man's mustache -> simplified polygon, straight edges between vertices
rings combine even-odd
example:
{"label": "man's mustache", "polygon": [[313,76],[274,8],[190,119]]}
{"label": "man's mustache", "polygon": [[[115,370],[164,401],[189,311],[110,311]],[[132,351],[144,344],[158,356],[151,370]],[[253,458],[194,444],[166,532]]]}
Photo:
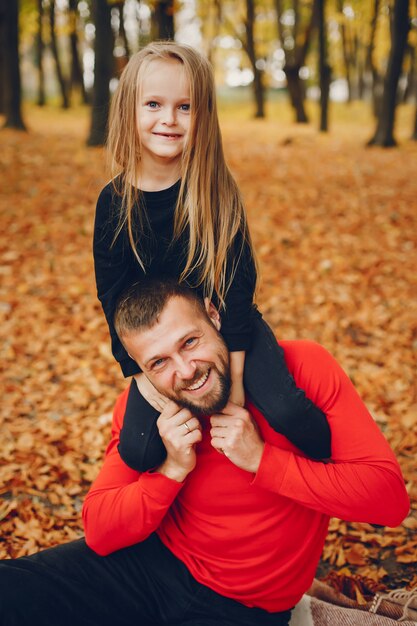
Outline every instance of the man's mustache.
{"label": "man's mustache", "polygon": [[189,387],[196,383],[199,379],[212,369],[216,369],[214,363],[208,363],[203,367],[198,367],[195,373],[192,378],[186,380],[182,380],[180,384],[175,386],[174,391],[179,392],[185,390]]}

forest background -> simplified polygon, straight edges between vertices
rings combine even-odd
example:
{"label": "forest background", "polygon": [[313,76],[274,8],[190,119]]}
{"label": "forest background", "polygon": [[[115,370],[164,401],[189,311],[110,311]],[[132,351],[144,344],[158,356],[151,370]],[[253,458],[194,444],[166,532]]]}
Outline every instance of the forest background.
{"label": "forest background", "polygon": [[103,0],[0,0],[0,215],[0,318],[2,401],[0,461],[0,558],[15,557],[82,536],[80,509],[84,495],[98,471],[109,436],[112,405],[126,384],[111,354],[107,326],[96,298],[91,249],[95,199],[108,178],[104,149],[108,104],[128,56],[152,39],[174,38],[200,48],[215,67],[223,137],[228,161],[244,195],[262,276],[257,302],[279,337],[316,339],[334,354],[347,372],[400,459],[411,501],[410,514],[400,528],[390,529],[332,520],[318,574],[360,601],[379,588],[417,585],[417,486],[415,466],[417,439],[416,355],[417,351],[416,261],[417,131],[417,3],[406,0],[129,0],[114,2]]}

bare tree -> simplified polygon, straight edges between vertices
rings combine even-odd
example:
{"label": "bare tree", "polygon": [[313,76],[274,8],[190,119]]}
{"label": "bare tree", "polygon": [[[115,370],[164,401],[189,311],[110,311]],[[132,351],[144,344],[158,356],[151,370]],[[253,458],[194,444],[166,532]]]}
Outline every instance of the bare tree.
{"label": "bare tree", "polygon": [[157,0],[155,3],[152,19],[152,30],[153,39],[168,40],[173,40],[175,35],[174,14],[174,0]]}
{"label": "bare tree", "polygon": [[124,1],[118,2],[114,5],[117,9],[119,14],[119,37],[123,44],[125,51],[125,58],[129,58],[131,55],[130,47],[125,28],[124,13],[124,6],[125,2]]}
{"label": "bare tree", "polygon": [[403,93],[403,97],[402,101],[405,103],[412,99],[416,91],[417,75],[417,47],[410,44],[407,44],[406,55],[408,58],[408,68],[406,76],[406,84]]}
{"label": "bare tree", "polygon": [[103,145],[105,143],[107,127],[110,95],[109,85],[113,72],[113,54],[114,38],[111,25],[111,13],[110,8],[106,0],[93,0],[93,11],[95,27],[95,33],[94,52],[95,56],[94,67],[94,82],[92,104],[92,112],[90,132],[87,144],[91,146]]}
{"label": "bare tree", "polygon": [[[222,18],[224,22],[241,44],[248,57],[254,77],[252,84],[255,106],[255,117],[260,118],[265,117],[265,91],[263,79],[264,72],[259,66],[259,60],[257,55],[255,37],[255,22],[256,18],[255,11],[255,0],[245,0],[246,16],[243,18],[244,34],[243,36],[236,26],[235,22],[231,20],[223,14]],[[219,5],[219,0],[216,0],[218,7]]]}
{"label": "bare tree", "polygon": [[414,126],[414,130],[412,135],[411,138],[413,141],[417,141],[417,104],[415,108]]}
{"label": "bare tree", "polygon": [[50,26],[51,48],[55,63],[57,79],[60,88],[62,99],[62,106],[64,109],[69,108],[69,104],[68,87],[66,79],[64,77],[58,48],[58,44],[56,35],[55,18],[55,0],[50,0],[50,9],[49,14]]}
{"label": "bare tree", "polygon": [[2,84],[4,112],[6,118],[4,126],[8,128],[12,128],[20,130],[26,130],[21,113],[21,84],[19,60],[19,38],[18,23],[19,5],[18,0],[0,0],[0,41],[2,44],[2,57],[4,61],[3,68],[3,82]]}
{"label": "bare tree", "polygon": [[255,46],[255,36],[254,32],[255,24],[255,11],[254,0],[246,0],[246,17],[244,21],[246,36],[246,38],[241,40],[250,62],[254,76],[253,83],[252,82],[256,109],[255,114],[256,118],[265,118],[265,91],[263,81],[263,71],[259,67]]}
{"label": "bare tree", "polygon": [[377,70],[374,57],[377,23],[378,23],[378,17],[380,9],[380,0],[374,0],[373,11],[370,27],[371,32],[370,34],[370,38],[365,65],[366,72],[372,77],[372,88],[373,108],[374,114],[377,118],[378,111],[383,89],[381,78]]}
{"label": "bare tree", "polygon": [[77,10],[78,0],[69,0],[69,7],[70,41],[71,59],[70,82],[70,88],[71,92],[74,86],[80,90],[82,101],[86,104],[88,99],[87,96],[84,83],[82,63],[80,59],[78,33],[77,25],[78,19],[78,12]]}
{"label": "bare tree", "polygon": [[38,91],[37,104],[40,106],[44,106],[46,101],[45,96],[45,81],[43,60],[45,44],[44,45],[43,30],[43,18],[44,14],[43,7],[43,0],[38,0],[38,21],[36,39],[36,60],[38,71]]}
{"label": "bare tree", "polygon": [[319,71],[320,93],[320,131],[324,132],[328,130],[328,114],[329,94],[331,73],[331,69],[327,59],[327,38],[325,12],[325,0],[317,0],[318,8],[318,29],[319,51]]}
{"label": "bare tree", "polygon": [[4,93],[5,85],[5,56],[6,44],[5,39],[6,35],[5,26],[5,7],[4,9],[5,0],[0,0],[0,88],[0,115],[3,115],[5,112],[5,97]]}
{"label": "bare tree", "polygon": [[344,4],[344,0],[337,0],[337,9],[341,16],[340,29],[341,33],[343,57],[345,70],[345,75],[348,91],[348,102],[351,102],[353,98],[353,76],[352,78],[354,61],[355,57],[350,40],[349,41],[346,25],[346,21],[343,14]]}
{"label": "bare tree", "polygon": [[[284,70],[286,77],[289,96],[298,123],[307,123],[308,119],[305,108],[305,91],[302,79],[300,75],[301,68],[305,65],[306,59],[310,44],[313,31],[316,26],[317,18],[317,2],[314,0],[310,13],[306,21],[302,19],[300,4],[300,0],[292,0],[292,10],[294,18],[292,30],[288,31],[284,25],[282,20],[284,12],[283,0],[275,0],[275,5],[277,20],[278,32],[282,48],[285,53],[285,61]],[[285,44],[289,41],[290,45]]]}
{"label": "bare tree", "polygon": [[384,82],[384,87],[376,131],[373,137],[369,142],[369,145],[377,145],[386,147],[390,147],[396,145],[394,134],[395,114],[397,102],[397,94],[398,84],[402,68],[404,56],[410,24],[409,21],[409,0],[395,0],[394,4],[391,27],[391,32],[392,44],[388,62],[387,70]]}
{"label": "bare tree", "polygon": [[223,19],[222,0],[213,0],[213,2],[200,2],[198,5],[199,10],[198,15],[200,19],[203,38],[205,44],[207,57],[210,62],[213,62],[213,54],[215,49],[217,37],[219,36]]}

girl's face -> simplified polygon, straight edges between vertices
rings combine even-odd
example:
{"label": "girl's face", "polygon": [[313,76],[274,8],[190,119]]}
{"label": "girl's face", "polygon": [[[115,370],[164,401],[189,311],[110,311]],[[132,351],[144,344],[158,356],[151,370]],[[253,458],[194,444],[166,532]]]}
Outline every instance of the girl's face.
{"label": "girl's face", "polygon": [[182,64],[174,59],[156,59],[151,61],[145,71],[142,79],[139,100],[137,107],[137,126],[142,148],[142,164],[175,163],[179,162],[188,137],[191,117],[190,108],[190,90],[188,81]]}

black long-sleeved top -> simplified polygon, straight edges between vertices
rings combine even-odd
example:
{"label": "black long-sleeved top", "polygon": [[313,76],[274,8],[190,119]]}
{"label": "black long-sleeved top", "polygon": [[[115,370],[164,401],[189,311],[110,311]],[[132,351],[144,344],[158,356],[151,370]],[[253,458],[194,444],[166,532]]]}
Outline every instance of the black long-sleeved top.
{"label": "black long-sleeved top", "polygon": [[[133,252],[128,238],[127,229],[123,228],[113,244],[114,237],[119,222],[121,199],[114,191],[113,184],[109,183],[100,193],[97,203],[95,220],[93,250],[98,297],[101,303],[109,326],[113,353],[120,366],[125,377],[138,373],[141,369],[129,356],[117,336],[113,321],[117,300],[123,291],[142,277],[144,273]],[[187,235],[183,234],[177,241],[173,241],[175,207],[180,187],[180,180],[168,189],[155,192],[141,192],[141,203],[146,211],[147,219],[138,241],[140,257],[144,260],[147,275],[169,276],[178,279],[185,265],[188,248]],[[222,333],[230,351],[248,350],[251,346],[252,312],[253,296],[256,279],[256,270],[249,246],[245,241],[232,283],[225,298],[226,308],[222,313]],[[242,235],[237,235],[232,252],[237,254],[241,247]],[[189,283],[193,284],[192,274]]]}

